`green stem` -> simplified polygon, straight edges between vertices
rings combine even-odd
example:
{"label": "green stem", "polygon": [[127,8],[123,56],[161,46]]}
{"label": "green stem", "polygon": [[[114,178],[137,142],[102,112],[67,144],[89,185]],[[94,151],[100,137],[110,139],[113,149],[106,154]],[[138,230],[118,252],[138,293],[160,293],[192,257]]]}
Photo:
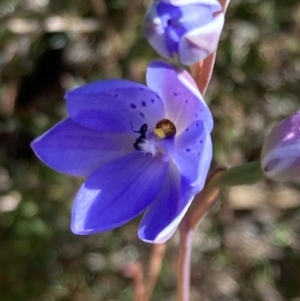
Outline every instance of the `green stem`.
{"label": "green stem", "polygon": [[219,177],[215,178],[209,185],[211,185],[215,187],[224,188],[232,186],[243,185],[249,185],[254,184],[260,181],[265,177],[260,167],[260,161],[254,161],[252,162],[248,162],[228,169],[221,173]]}

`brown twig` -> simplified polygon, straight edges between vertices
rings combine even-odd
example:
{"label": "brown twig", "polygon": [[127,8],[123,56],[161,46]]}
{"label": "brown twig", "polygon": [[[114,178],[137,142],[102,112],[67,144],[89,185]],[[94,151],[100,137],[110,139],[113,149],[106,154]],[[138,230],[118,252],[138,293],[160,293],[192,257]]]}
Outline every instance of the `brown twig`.
{"label": "brown twig", "polygon": [[[139,262],[134,262],[127,265],[123,268],[123,273],[125,277],[132,279],[134,288],[134,301],[150,301],[152,296],[153,291],[157,281],[161,268],[162,261],[165,253],[165,244],[154,244],[152,247],[148,270],[148,276],[146,281],[144,281],[144,275],[143,270]],[[147,285],[144,284],[147,283]]]}
{"label": "brown twig", "polygon": [[143,271],[141,265],[137,262],[133,262],[124,267],[123,272],[124,276],[133,280],[134,292],[134,301],[144,301],[145,291],[145,287],[143,277]]}
{"label": "brown twig", "polygon": [[147,281],[146,292],[144,299],[144,301],[148,301],[151,299],[154,288],[157,282],[157,281],[161,268],[162,261],[165,253],[165,244],[154,244],[152,248],[151,259],[149,265],[149,272]]}

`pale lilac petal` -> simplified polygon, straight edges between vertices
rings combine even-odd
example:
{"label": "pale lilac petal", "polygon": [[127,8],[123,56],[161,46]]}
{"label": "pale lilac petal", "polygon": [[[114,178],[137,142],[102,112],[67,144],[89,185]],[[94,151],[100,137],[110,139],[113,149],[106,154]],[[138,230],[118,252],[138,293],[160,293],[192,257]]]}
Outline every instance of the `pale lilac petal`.
{"label": "pale lilac petal", "polygon": [[172,58],[176,55],[178,55],[181,63],[185,65],[191,65],[199,62],[216,50],[219,39],[224,22],[224,15],[221,4],[216,0],[190,0],[185,1],[177,0],[165,0],[163,1],[156,1],[147,12],[144,24],[145,31],[145,35],[152,47],[162,55],[168,58]]}
{"label": "pale lilac petal", "polygon": [[197,187],[197,193],[203,188],[209,168],[211,163],[212,155],[212,146],[211,137],[204,124],[201,120],[197,120],[185,129],[175,141],[175,146],[173,156],[173,160],[182,175],[188,179],[191,185]]}
{"label": "pale lilac petal", "polygon": [[139,152],[135,152],[126,156],[117,159],[103,166],[88,178],[79,191],[76,197],[73,209],[72,222],[72,231],[77,234],[87,234],[110,230],[120,226],[131,220],[139,214],[152,203],[161,188],[169,168],[169,164],[162,161],[160,156],[155,157],[143,155]]}
{"label": "pale lilac petal", "polygon": [[194,190],[184,178],[180,174],[176,166],[172,165],[160,192],[156,199],[148,208],[140,224],[138,233],[140,238],[144,241],[154,243],[163,243],[173,235],[189,207],[194,195]]}
{"label": "pale lilac petal", "polygon": [[179,11],[181,12],[181,16],[178,18],[178,22],[180,22],[185,30],[184,33],[191,31],[201,26],[201,27],[209,23],[214,21],[214,16],[213,16],[211,8],[209,6],[199,5],[183,5],[185,6],[180,6]]}
{"label": "pale lilac petal", "polygon": [[272,130],[268,134],[265,138],[262,153],[269,150],[274,148],[283,146],[299,144],[300,138],[300,111],[286,118],[274,126]]}
{"label": "pale lilac petal", "polygon": [[215,51],[218,45],[219,39],[224,23],[224,14],[220,14],[215,17],[213,22],[210,22],[195,29],[186,33],[182,38],[179,43],[179,54],[180,60],[183,64],[187,65],[191,65],[203,60],[211,53]]}
{"label": "pale lilac petal", "polygon": [[162,22],[160,18],[157,13],[156,6],[157,5],[151,5],[148,10],[144,21],[144,33],[150,44],[159,54],[165,57],[170,58],[172,57],[169,52],[166,46],[165,35],[164,37],[165,31],[165,30],[162,24]]}
{"label": "pale lilac petal", "polygon": [[85,176],[89,175],[102,164],[133,151],[133,144],[135,140],[134,136],[126,134],[117,134],[103,133],[85,128],[75,123],[69,118],[59,123],[47,132],[33,141],[31,145],[36,155],[46,164],[57,171],[68,174],[78,176]]}
{"label": "pale lilac petal", "polygon": [[221,10],[222,8],[222,7],[219,2],[220,1],[214,0],[161,0],[161,2],[162,2],[173,5],[182,6],[194,4],[205,5],[210,6],[212,12],[216,12]]}
{"label": "pale lilac petal", "polygon": [[261,166],[266,176],[277,181],[287,181],[291,180],[294,181],[299,180],[300,176],[300,111],[283,120],[279,123],[275,125],[265,138],[261,154]]}
{"label": "pale lilac petal", "polygon": [[145,86],[132,82],[124,80],[102,80],[73,90],[67,93],[66,97],[68,110],[71,118],[77,123],[81,125],[92,129],[111,132],[132,132],[131,123],[133,124],[133,127],[139,129],[145,122],[149,128],[154,127],[157,121],[163,118],[164,114],[163,104],[158,95]]}
{"label": "pale lilac petal", "polygon": [[158,3],[154,3],[148,10],[145,18],[144,27],[145,36],[149,39],[149,43],[163,56],[170,58],[174,56],[174,54],[178,53],[179,47],[179,43],[182,38],[187,32],[192,31],[197,28],[213,22],[214,17],[210,6],[202,5],[184,5],[179,7],[160,2]]}
{"label": "pale lilac petal", "polygon": [[300,140],[297,145],[288,145],[284,147],[280,147],[272,149],[264,156],[261,162],[262,169],[264,170],[265,175],[271,179],[278,181],[295,181],[300,179],[300,160],[299,156],[300,148]]}
{"label": "pale lilac petal", "polygon": [[151,62],[147,70],[147,83],[148,87],[158,94],[164,103],[165,109],[165,117],[172,121],[176,126],[179,133],[185,129],[193,120],[202,119],[205,123],[208,130],[211,131],[213,124],[212,116],[210,111],[199,91],[193,79],[188,72],[183,69],[177,68],[173,65],[157,60]]}

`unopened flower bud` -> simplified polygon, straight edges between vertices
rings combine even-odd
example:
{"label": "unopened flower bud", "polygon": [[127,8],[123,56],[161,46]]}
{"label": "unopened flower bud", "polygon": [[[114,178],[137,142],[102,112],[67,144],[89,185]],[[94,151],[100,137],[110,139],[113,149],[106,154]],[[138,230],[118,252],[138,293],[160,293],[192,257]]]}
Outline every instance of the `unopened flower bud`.
{"label": "unopened flower bud", "polygon": [[261,166],[266,176],[277,181],[291,181],[300,180],[300,111],[295,114],[285,119],[276,125],[266,137],[263,146],[261,157]]}
{"label": "unopened flower bud", "polygon": [[144,32],[146,37],[153,48],[161,55],[167,58],[172,58],[176,55],[178,55],[181,63],[185,65],[191,65],[204,59],[210,54],[216,50],[221,32],[224,22],[224,15],[220,3],[216,0],[160,0],[151,5],[147,12],[144,23]]}

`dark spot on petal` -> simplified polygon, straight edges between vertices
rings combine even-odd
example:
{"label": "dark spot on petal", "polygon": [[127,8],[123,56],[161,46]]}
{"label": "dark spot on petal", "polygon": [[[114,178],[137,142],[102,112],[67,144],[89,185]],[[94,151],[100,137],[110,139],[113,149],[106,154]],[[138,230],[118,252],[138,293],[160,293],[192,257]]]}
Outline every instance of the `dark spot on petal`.
{"label": "dark spot on petal", "polygon": [[142,101],[141,105],[142,103],[142,106],[146,107],[146,102],[144,101]]}
{"label": "dark spot on petal", "polygon": [[200,108],[200,112],[203,112],[202,108],[201,110]]}
{"label": "dark spot on petal", "polygon": [[131,106],[131,108],[135,109],[136,107],[136,105],[134,104],[129,105]]}
{"label": "dark spot on petal", "polygon": [[118,94],[115,94],[115,97],[118,97]]}
{"label": "dark spot on petal", "polygon": [[200,156],[200,152],[199,151],[197,155]]}
{"label": "dark spot on petal", "polygon": [[189,128],[188,129],[187,127],[186,132],[188,132]]}
{"label": "dark spot on petal", "polygon": [[186,151],[189,152],[192,150],[188,148],[187,147]]}
{"label": "dark spot on petal", "polygon": [[197,119],[198,115],[198,114],[196,114],[195,116]]}
{"label": "dark spot on petal", "polygon": [[199,125],[197,122],[196,126],[198,127]]}
{"label": "dark spot on petal", "polygon": [[141,91],[145,90],[143,89],[145,88],[140,88]]}
{"label": "dark spot on petal", "polygon": [[[157,95],[158,100],[160,98],[159,95]],[[158,94],[158,92],[156,93]]]}
{"label": "dark spot on petal", "polygon": [[188,100],[185,100],[186,103],[188,103]]}
{"label": "dark spot on petal", "polygon": [[203,140],[200,140],[200,144],[204,143],[203,142]]}
{"label": "dark spot on petal", "polygon": [[154,103],[156,101],[153,99],[151,99],[151,102]]}
{"label": "dark spot on petal", "polygon": [[145,117],[143,113],[141,112],[139,112],[142,117],[144,118]]}
{"label": "dark spot on petal", "polygon": [[179,94],[175,92],[174,95],[175,96],[177,96]]}

